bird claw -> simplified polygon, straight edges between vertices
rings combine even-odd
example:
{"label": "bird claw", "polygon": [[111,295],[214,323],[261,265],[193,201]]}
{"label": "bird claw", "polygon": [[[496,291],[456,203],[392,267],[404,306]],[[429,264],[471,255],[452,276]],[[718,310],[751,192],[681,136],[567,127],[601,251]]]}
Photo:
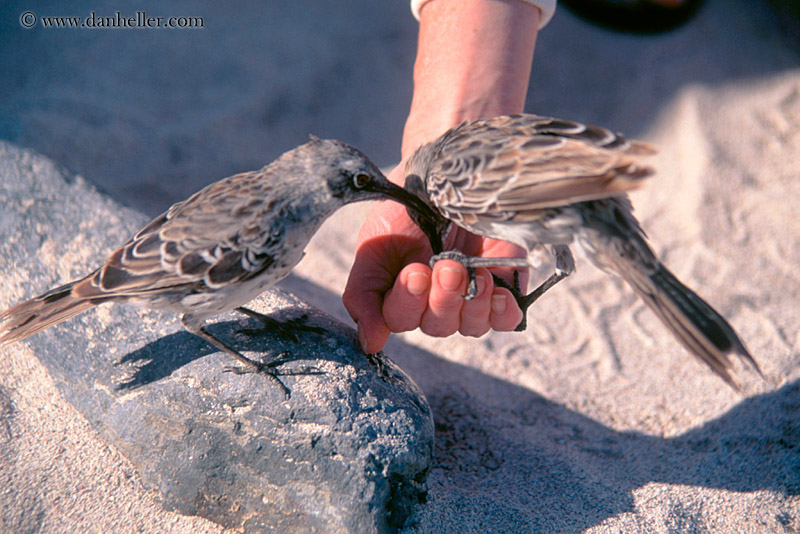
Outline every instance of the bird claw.
{"label": "bird claw", "polygon": [[[497,258],[469,256],[462,252],[457,250],[449,250],[432,256],[428,263],[432,269],[437,261],[447,259],[455,261],[467,268],[468,280],[467,292],[463,299],[469,301],[476,297],[478,293],[477,278],[476,280],[475,270],[480,267],[506,267],[525,268],[528,264],[527,259],[523,258]],[[497,276],[493,275],[496,281]]]}
{"label": "bird claw", "polygon": [[319,368],[312,366],[299,369],[288,369],[284,370],[276,369],[277,366],[286,363],[289,359],[285,356],[289,353],[281,353],[278,357],[268,362],[258,362],[250,360],[253,365],[241,366],[227,366],[223,368],[223,372],[239,375],[243,375],[253,373],[257,373],[267,377],[278,385],[284,394],[287,401],[291,398],[291,392],[287,386],[281,381],[279,377],[284,376],[297,376],[314,375],[323,374]]}
{"label": "bird claw", "polygon": [[474,267],[467,267],[468,279],[467,293],[464,297],[465,301],[469,301],[476,297],[478,293],[477,281]]}
{"label": "bird claw", "polygon": [[306,367],[299,369],[292,369],[280,370],[272,369],[270,364],[273,362],[269,362],[260,368],[255,368],[248,366],[243,367],[233,366],[228,366],[223,368],[223,372],[227,372],[238,375],[241,375],[253,373],[262,373],[273,377],[284,376],[295,376],[318,375],[323,374],[323,371],[314,366]]}
{"label": "bird claw", "polygon": [[493,278],[495,286],[502,287],[509,290],[516,303],[522,312],[523,317],[519,324],[515,327],[514,331],[519,332],[525,331],[527,327],[527,310],[533,301],[527,302],[527,296],[522,293],[519,278],[519,271],[515,269],[513,272],[513,284],[509,284],[504,280],[496,275],[493,274]]}
{"label": "bird claw", "polygon": [[286,400],[291,399],[291,392],[287,386],[281,381],[278,375],[283,374],[269,368],[268,365],[258,362],[253,362],[254,365],[240,366],[228,366],[223,368],[223,372],[239,375],[243,375],[253,373],[258,373],[272,380],[282,391]]}
{"label": "bird claw", "polygon": [[509,284],[495,275],[493,275],[495,285],[508,289],[512,295],[523,314],[523,318],[514,331],[519,332],[525,331],[527,327],[527,311],[530,306],[548,290],[561,280],[567,277],[571,273],[558,270],[531,292],[526,295],[522,293],[519,280],[519,272],[515,269],[513,273],[514,276],[513,285]]}

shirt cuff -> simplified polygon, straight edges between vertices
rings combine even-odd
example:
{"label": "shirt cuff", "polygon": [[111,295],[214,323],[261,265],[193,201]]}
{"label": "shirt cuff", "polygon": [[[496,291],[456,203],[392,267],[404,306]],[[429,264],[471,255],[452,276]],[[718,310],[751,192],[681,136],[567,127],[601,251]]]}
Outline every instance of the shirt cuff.
{"label": "shirt cuff", "polygon": [[[550,21],[554,14],[556,7],[556,0],[520,0],[537,7],[540,9],[541,13],[540,21],[538,29],[541,29]],[[430,0],[411,0],[411,12],[418,21],[420,16],[420,10],[424,4]]]}

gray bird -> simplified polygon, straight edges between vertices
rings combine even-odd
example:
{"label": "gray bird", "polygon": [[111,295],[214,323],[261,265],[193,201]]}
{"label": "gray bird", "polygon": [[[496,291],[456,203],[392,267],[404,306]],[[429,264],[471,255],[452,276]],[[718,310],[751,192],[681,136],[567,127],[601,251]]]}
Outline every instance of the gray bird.
{"label": "gray bird", "polygon": [[[736,389],[729,356],[734,353],[760,373],[757,364],[727,321],[699,296],[680,282],[656,257],[635,217],[627,192],[639,187],[654,171],[639,160],[655,151],[647,144],[629,139],[600,127],[532,115],[501,116],[459,125],[414,153],[405,166],[405,187],[431,205],[436,213],[435,217],[408,212],[430,239],[435,261],[446,257],[462,262],[469,270],[474,281],[474,267],[503,265],[526,268],[526,259],[467,258],[457,251],[442,251],[445,235],[451,223],[483,236],[517,244],[530,252],[542,244],[555,256],[556,272],[529,295],[522,295],[515,275],[515,285],[510,286],[495,276],[495,282],[512,290],[523,312],[548,289],[576,269],[569,245],[575,242],[596,266],[623,278],[690,352]],[[516,330],[525,330],[525,318]],[[472,295],[476,286],[471,282]]]}
{"label": "gray bird", "polygon": [[311,141],[288,152],[260,170],[238,174],[209,185],[186,200],[175,204],[140,230],[133,238],[111,254],[100,268],[86,276],[21,303],[0,313],[0,344],[18,341],[105,302],[130,302],[180,314],[183,327],[248,366],[273,378],[288,396],[288,391],[266,364],[249,359],[208,332],[204,326],[206,319],[234,308],[267,324],[275,321],[242,306],[285,277],[304,255],[304,248],[323,222],[339,208],[353,202],[390,198],[430,213],[430,208],[413,195],[393,184],[357,149],[335,140],[322,140],[312,137]]}

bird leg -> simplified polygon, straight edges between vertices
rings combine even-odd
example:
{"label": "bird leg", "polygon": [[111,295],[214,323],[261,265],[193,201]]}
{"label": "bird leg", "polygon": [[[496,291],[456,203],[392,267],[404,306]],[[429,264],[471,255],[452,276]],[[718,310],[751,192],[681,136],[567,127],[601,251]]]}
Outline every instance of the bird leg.
{"label": "bird leg", "polygon": [[527,258],[498,258],[469,256],[458,250],[449,250],[435,255],[431,257],[429,264],[432,268],[437,261],[445,259],[449,259],[457,262],[463,265],[467,270],[469,281],[465,300],[471,300],[477,296],[477,282],[475,274],[475,269],[479,267],[507,267],[524,268],[528,266]]}
{"label": "bird leg", "polygon": [[290,391],[276,375],[280,374],[271,368],[278,364],[275,362],[263,363],[252,360],[246,357],[207,331],[205,327],[195,328],[182,324],[188,331],[204,340],[216,348],[224,352],[255,371],[264,375],[275,382],[281,389],[287,399],[290,398]]}
{"label": "bird leg", "polygon": [[514,280],[513,285],[508,284],[506,281],[493,274],[494,282],[496,286],[503,287],[509,290],[523,314],[521,322],[515,327],[515,331],[520,332],[525,331],[527,327],[527,310],[534,302],[557,283],[568,276],[570,273],[563,272],[558,270],[529,294],[523,295],[520,287],[519,278],[519,271],[514,270]]}
{"label": "bird leg", "polygon": [[505,280],[493,275],[495,285],[508,289],[512,294],[517,304],[523,313],[523,319],[514,330],[518,332],[525,331],[527,327],[527,309],[540,297],[548,290],[575,271],[574,259],[569,248],[565,245],[552,245],[552,252],[555,258],[556,268],[553,274],[535,289],[526,295],[523,295],[519,281],[519,272],[514,270],[513,286],[508,284]]}
{"label": "bird leg", "polygon": [[503,287],[509,290],[523,314],[523,319],[514,330],[520,332],[527,329],[527,311],[530,306],[549,289],[575,271],[574,259],[567,245],[552,245],[551,250],[555,258],[556,268],[554,273],[534,290],[525,295],[520,286],[518,268],[523,268],[528,266],[527,258],[489,258],[469,256],[457,250],[446,251],[433,256],[430,261],[431,268],[438,261],[442,259],[451,259],[465,266],[468,273],[469,281],[466,300],[470,300],[477,295],[477,284],[474,270],[479,267],[515,267],[513,285],[493,274],[493,279],[496,286]]}
{"label": "bird leg", "polygon": [[[281,353],[278,357],[268,362],[259,362],[246,357],[209,332],[205,327],[189,324],[183,316],[181,323],[186,330],[199,337],[213,346],[244,364],[246,368],[226,368],[225,371],[240,374],[251,372],[259,373],[267,377],[279,386],[286,399],[290,399],[291,393],[278,376],[292,376],[314,374],[320,372],[316,368],[297,370],[284,370],[280,371],[274,368],[286,362],[285,353]],[[281,323],[275,320],[247,309],[246,314],[257,318],[262,317],[269,319],[270,326]]]}

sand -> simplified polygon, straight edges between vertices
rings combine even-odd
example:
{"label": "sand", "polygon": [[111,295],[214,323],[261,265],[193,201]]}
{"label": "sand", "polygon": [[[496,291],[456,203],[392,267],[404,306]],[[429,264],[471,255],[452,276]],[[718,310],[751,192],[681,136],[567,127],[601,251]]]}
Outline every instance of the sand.
{"label": "sand", "polygon": [[[661,36],[629,36],[591,27],[561,8],[538,40],[527,111],[606,125],[659,146],[658,176],[632,198],[638,215],[663,261],[730,320],[760,364],[766,379],[745,375],[744,394],[737,394],[686,353],[627,287],[579,260],[578,273],[552,290],[530,311],[528,332],[434,339],[417,332],[394,336],[385,350],[426,391],[437,421],[436,468],[431,472],[429,501],[419,509],[408,532],[800,532],[800,249],[800,34],[796,27],[774,15],[765,0],[709,0],[694,20],[680,30]],[[235,9],[216,4],[142,2],[135,8],[159,15],[203,16],[207,27],[197,30],[74,30],[19,27],[19,15],[28,8],[40,15],[114,14],[112,3],[4,3],[0,10],[3,38],[0,48],[0,138],[45,155],[93,183],[119,201],[151,215],[215,179],[260,166],[313,134],[352,142],[385,166],[395,162],[410,95],[416,25],[403,1],[378,5],[362,0],[346,11],[327,1]],[[16,454],[15,468],[0,473],[3,521],[41,532],[220,532],[214,523],[163,511],[119,452],[101,440],[81,415],[62,399],[41,366],[22,345],[1,348],[0,414],[13,413],[13,424],[0,427],[0,449]],[[295,274],[281,286],[346,321],[340,297],[354,252],[355,234],[369,207],[361,204],[341,211],[319,232]],[[13,514],[19,502],[36,503],[37,516],[20,519]]]}

